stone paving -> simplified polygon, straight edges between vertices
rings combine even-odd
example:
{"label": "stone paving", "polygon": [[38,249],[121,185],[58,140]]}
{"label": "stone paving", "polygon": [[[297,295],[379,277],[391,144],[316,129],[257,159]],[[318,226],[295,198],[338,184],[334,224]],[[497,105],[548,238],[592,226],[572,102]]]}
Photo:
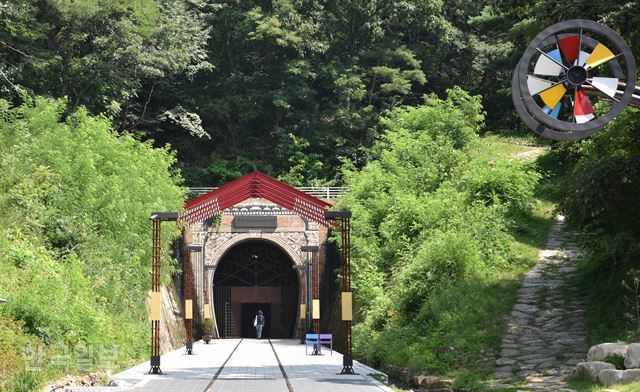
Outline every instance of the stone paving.
{"label": "stone paving", "polygon": [[565,230],[564,217],[558,216],[550,232],[545,249],[540,251],[538,264],[524,275],[518,296],[508,321],[508,329],[502,340],[502,349],[500,357],[496,362],[497,367],[496,378],[507,386],[510,381],[524,379],[528,389],[559,390],[568,390],[564,380],[578,362],[586,358],[587,351],[585,313],[586,303],[577,296],[577,289],[571,280],[576,275],[576,262],[581,256],[573,234]]}
{"label": "stone paving", "polygon": [[[322,350],[322,356],[305,355],[304,345],[299,345],[297,340],[222,339],[207,345],[197,342],[194,346],[195,355],[189,356],[184,354],[184,347],[162,356],[160,365],[164,375],[148,375],[149,361],[111,377],[111,379],[129,384],[127,388],[118,388],[117,392],[212,392],[216,391],[235,392],[255,391],[266,392],[288,392],[292,391],[327,392],[392,392],[392,390],[369,376],[374,373],[387,376],[354,360],[354,369],[358,375],[337,375],[342,368],[342,355],[334,350],[332,355],[328,348]],[[83,389],[82,391],[98,391],[98,389]]]}
{"label": "stone paving", "polygon": [[270,344],[268,340],[264,339],[259,340],[255,339],[245,339],[231,357],[213,384],[211,391],[262,391],[266,392],[287,391],[287,386],[284,378]]}
{"label": "stone paving", "polygon": [[327,392],[379,392],[384,391],[393,392],[391,389],[379,383],[368,375],[372,373],[381,373],[354,361],[354,370],[357,375],[338,375],[342,367],[342,355],[334,350],[332,354],[328,348],[323,348],[320,356],[305,355],[304,346],[293,340],[274,341],[274,347],[294,391]]}
{"label": "stone paving", "polygon": [[239,343],[241,339],[225,339],[223,340],[214,340],[212,344],[204,345],[201,341],[194,344],[194,355],[186,355],[184,347],[162,355],[161,360],[161,369],[164,375],[149,375],[149,361],[110,377],[113,380],[129,384],[132,388],[121,389],[122,391],[143,392],[203,392],[223,364]]}

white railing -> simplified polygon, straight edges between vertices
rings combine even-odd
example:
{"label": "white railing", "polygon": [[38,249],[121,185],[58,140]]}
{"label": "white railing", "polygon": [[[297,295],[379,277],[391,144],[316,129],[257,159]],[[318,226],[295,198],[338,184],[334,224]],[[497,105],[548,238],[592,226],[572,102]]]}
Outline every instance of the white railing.
{"label": "white railing", "polygon": [[[297,187],[295,188],[310,195],[317,198],[326,199],[334,199],[338,198],[343,195],[349,191],[349,187]],[[189,187],[189,193],[194,197],[207,193],[213,190],[217,189],[217,187]]]}

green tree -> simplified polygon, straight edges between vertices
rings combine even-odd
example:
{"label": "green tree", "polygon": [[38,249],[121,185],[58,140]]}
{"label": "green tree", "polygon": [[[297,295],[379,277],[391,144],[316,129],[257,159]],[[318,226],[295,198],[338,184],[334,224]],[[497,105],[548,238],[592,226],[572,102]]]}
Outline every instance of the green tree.
{"label": "green tree", "polygon": [[205,48],[208,31],[203,25],[200,14],[205,2],[169,0],[146,0],[131,2],[116,0],[99,1],[91,0],[34,2],[26,0],[0,1],[0,69],[5,77],[2,86],[5,94],[11,93],[8,84],[20,85],[37,94],[55,97],[68,97],[69,110],[73,111],[82,105],[94,113],[104,113],[115,119],[114,124],[120,129],[131,129],[144,120],[145,116],[154,117],[164,108],[148,108],[148,102],[158,84],[170,82],[178,73],[192,76],[200,70],[209,68]]}
{"label": "green tree", "polygon": [[188,183],[216,183],[232,172],[245,172],[256,168],[285,179],[304,182],[333,180],[342,157],[349,157],[362,164],[367,158],[361,147],[370,145],[379,134],[379,116],[398,105],[419,101],[420,94],[429,83],[428,76],[446,68],[426,66],[415,49],[428,45],[434,53],[451,43],[449,33],[455,29],[445,20],[443,3],[415,1],[392,2],[382,1],[354,1],[327,3],[281,0],[270,2],[216,2],[207,17],[207,24],[211,30],[209,57],[213,71],[199,74],[192,83],[186,83],[177,91],[159,94],[169,100],[177,100],[201,113],[203,127],[212,137],[211,141],[191,142],[184,146],[169,133],[161,139],[178,146]]}

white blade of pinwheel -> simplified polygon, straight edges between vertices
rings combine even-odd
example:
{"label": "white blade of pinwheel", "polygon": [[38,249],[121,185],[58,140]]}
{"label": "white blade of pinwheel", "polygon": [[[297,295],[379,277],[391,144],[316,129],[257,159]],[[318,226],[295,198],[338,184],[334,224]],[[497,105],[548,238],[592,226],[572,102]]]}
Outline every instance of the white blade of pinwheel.
{"label": "white blade of pinwheel", "polygon": [[562,62],[559,50],[553,50],[547,53],[551,58],[555,59],[558,63],[555,62],[542,54],[539,57],[537,61],[534,69],[534,74],[539,75],[559,76],[560,75],[563,68],[558,64],[559,63],[561,64]]}
{"label": "white blade of pinwheel", "polygon": [[528,87],[529,91],[532,96],[537,94],[553,86],[554,83],[550,81],[544,79],[538,78],[534,76],[528,75],[527,82]]}
{"label": "white blade of pinwheel", "polygon": [[590,55],[589,53],[582,51],[580,51],[579,59],[578,64],[582,66],[584,66],[586,62]]}
{"label": "white blade of pinwheel", "polygon": [[591,85],[602,92],[609,96],[613,98],[615,96],[617,89],[619,80],[616,78],[598,77],[594,77],[591,81]]}

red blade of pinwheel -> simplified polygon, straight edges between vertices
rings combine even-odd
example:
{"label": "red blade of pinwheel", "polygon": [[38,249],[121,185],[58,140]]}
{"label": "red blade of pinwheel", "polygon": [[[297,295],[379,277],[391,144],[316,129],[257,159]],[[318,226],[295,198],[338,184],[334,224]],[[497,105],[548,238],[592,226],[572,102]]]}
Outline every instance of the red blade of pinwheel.
{"label": "red blade of pinwheel", "polygon": [[589,121],[595,117],[593,107],[590,101],[586,95],[580,90],[578,90],[575,95],[574,112],[574,116],[576,123],[585,123]]}
{"label": "red blade of pinwheel", "polygon": [[579,55],[580,37],[579,35],[572,35],[561,39],[557,42],[564,57],[569,63],[571,66],[577,60]]}

